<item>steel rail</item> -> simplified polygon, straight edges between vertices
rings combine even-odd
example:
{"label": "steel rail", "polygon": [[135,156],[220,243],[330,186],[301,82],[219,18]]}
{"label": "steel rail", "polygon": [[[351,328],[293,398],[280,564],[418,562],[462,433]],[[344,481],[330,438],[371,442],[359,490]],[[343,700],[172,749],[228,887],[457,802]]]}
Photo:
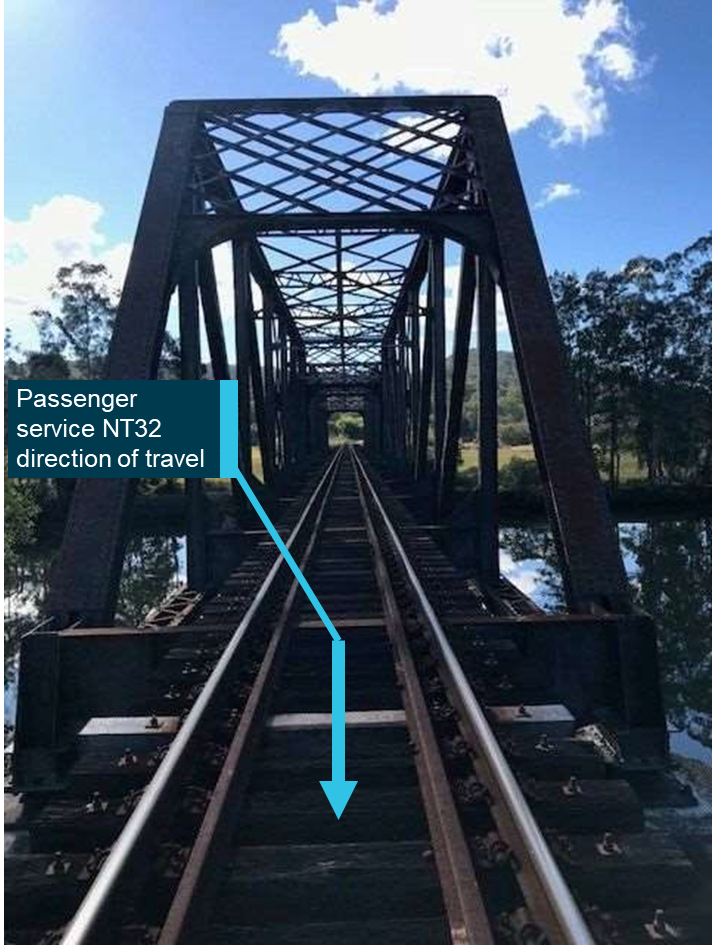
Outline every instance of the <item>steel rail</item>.
{"label": "steel rail", "polygon": [[[288,566],[283,557],[279,555],[220,657],[162,761],[116,841],[61,939],[61,945],[105,945],[106,939],[102,925],[116,905],[131,866],[135,863],[147,843],[173,789],[191,758],[191,749],[230,673],[236,653],[272,589],[280,571]],[[315,488],[286,545],[289,549],[299,536],[315,505],[338,465],[343,447],[334,456]]]}
{"label": "steel rail", "polygon": [[461,945],[493,945],[494,941],[482,894],[474,868],[432,721],[403,622],[402,609],[398,604],[395,588],[384,557],[383,548],[364,490],[364,480],[354,462],[354,471],[368,536],[372,549],[377,579],[383,600],[387,627],[402,674],[404,704],[409,733],[417,746],[415,762],[443,896],[453,941]]}
{"label": "steel rail", "polygon": [[[232,837],[241,809],[241,792],[245,786],[245,776],[255,742],[262,733],[271,695],[284,662],[284,653],[290,639],[294,611],[299,600],[300,582],[294,578],[274,629],[257,677],[232,738],[181,877],[164,920],[156,945],[177,945],[190,942],[210,903],[210,883],[215,877],[216,867],[230,847]],[[307,546],[299,562],[300,569],[304,572],[320,536],[324,514],[338,474],[343,453],[342,448],[338,453],[335,467],[321,498]]]}
{"label": "steel rail", "polygon": [[549,910],[558,924],[557,930],[543,929],[547,933],[558,932],[558,941],[571,945],[596,945],[587,924],[556,862],[482,709],[435,613],[404,547],[378,495],[358,452],[354,451],[354,457],[405,574],[455,690],[463,712],[476,737],[476,750],[485,759],[499,794],[521,841]]}

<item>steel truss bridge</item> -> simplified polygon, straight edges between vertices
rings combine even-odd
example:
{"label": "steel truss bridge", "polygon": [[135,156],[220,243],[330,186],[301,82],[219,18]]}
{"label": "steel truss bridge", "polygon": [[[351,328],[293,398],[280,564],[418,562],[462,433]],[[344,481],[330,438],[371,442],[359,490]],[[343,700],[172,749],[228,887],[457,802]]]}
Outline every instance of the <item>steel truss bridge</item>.
{"label": "steel truss bridge", "polygon": [[[329,637],[237,486],[231,523],[216,524],[212,497],[199,479],[185,480],[188,584],[133,628],[112,625],[136,483],[94,478],[77,482],[43,624],[24,639],[10,809],[8,924],[15,943],[333,942],[606,943],[707,940],[709,868],[672,830],[646,830],[646,812],[695,805],[689,791],[671,776],[653,622],[632,604],[614,528],[576,403],[556,314],[499,103],[485,96],[176,101],[165,112],[108,357],[108,380],[155,379],[175,297],[183,380],[237,378],[240,464],[347,645],[346,766],[359,785],[339,821],[315,782],[328,776],[330,746]],[[546,614],[500,574],[497,447],[497,317],[508,325],[564,587],[565,610]],[[479,482],[472,494],[455,488],[468,359],[479,359]],[[359,412],[365,426],[363,447],[328,448],[328,418],[339,412]],[[452,327],[452,365],[445,364]]]}

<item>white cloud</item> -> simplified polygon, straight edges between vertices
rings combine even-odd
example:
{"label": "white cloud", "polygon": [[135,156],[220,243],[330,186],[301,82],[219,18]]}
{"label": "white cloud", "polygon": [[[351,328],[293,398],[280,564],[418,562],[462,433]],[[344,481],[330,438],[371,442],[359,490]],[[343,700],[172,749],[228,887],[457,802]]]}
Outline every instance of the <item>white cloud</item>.
{"label": "white cloud", "polygon": [[521,591],[536,601],[543,603],[541,599],[542,581],[542,564],[539,560],[527,559],[516,562],[508,552],[500,550],[500,568],[505,577],[509,580]]}
{"label": "white cloud", "polygon": [[540,198],[535,204],[535,208],[542,208],[554,202],[573,198],[578,196],[582,193],[580,189],[572,183],[564,182],[556,182],[548,185],[542,190]]}
{"label": "white cloud", "polygon": [[25,219],[19,220],[5,219],[5,286],[4,301],[5,323],[12,328],[17,340],[25,344],[35,344],[35,332],[29,313],[33,308],[49,306],[49,289],[60,267],[81,260],[102,263],[107,267],[117,288],[121,287],[128,263],[131,247],[127,242],[109,245],[99,226],[104,210],[100,204],[75,195],[58,195],[43,204],[33,205]]}
{"label": "white cloud", "polygon": [[632,81],[640,72],[640,66],[632,49],[628,46],[618,42],[606,44],[598,50],[595,57],[597,62],[603,70],[622,82]]}
{"label": "white cloud", "polygon": [[642,70],[633,42],[633,31],[624,0],[528,0],[408,0],[358,0],[352,3],[336,3],[333,19],[323,21],[311,8],[297,21],[284,24],[280,29],[276,54],[288,60],[299,72],[333,80],[344,91],[363,95],[408,90],[433,94],[458,93],[497,95],[502,101],[510,130],[517,131],[544,117],[552,123],[556,143],[587,139],[603,132],[608,116],[607,87],[632,82]]}

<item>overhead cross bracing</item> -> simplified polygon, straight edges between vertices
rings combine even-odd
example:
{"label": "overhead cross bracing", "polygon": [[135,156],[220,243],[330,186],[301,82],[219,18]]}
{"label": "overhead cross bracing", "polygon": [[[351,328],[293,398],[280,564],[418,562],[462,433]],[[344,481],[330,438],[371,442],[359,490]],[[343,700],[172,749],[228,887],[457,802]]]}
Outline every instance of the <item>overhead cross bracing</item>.
{"label": "overhead cross bracing", "polygon": [[[393,99],[390,108],[386,100],[336,100],[282,102],[205,103],[200,116],[204,149],[196,148],[192,189],[203,199],[206,211],[218,213],[238,208],[244,212],[265,214],[310,213],[416,212],[429,209],[465,208],[474,194],[465,187],[443,191],[443,171],[467,184],[471,181],[471,154],[464,150],[465,108],[454,101],[446,106],[443,99]],[[224,188],[220,197],[213,192],[217,180],[230,183],[232,194]],[[460,152],[455,162],[450,160],[456,142]]]}
{"label": "overhead cross bracing", "polygon": [[417,239],[380,233],[352,235],[335,232],[316,235],[301,234],[297,236],[271,235],[260,240],[283,297],[300,332],[307,356],[307,362],[326,384],[367,381],[377,373],[380,366],[383,337],[404,284]]}
{"label": "overhead cross bracing", "polygon": [[[466,208],[477,200],[472,183],[473,156],[463,108],[457,106],[395,107],[387,110],[361,105],[358,109],[333,111],[310,104],[303,109],[279,111],[208,107],[201,116],[201,144],[195,148],[193,174],[194,211],[219,214],[237,211],[259,214],[385,214]],[[381,365],[383,336],[412,267],[418,236],[395,233],[390,226],[358,226],[330,228],[328,218],[315,231],[290,231],[261,235],[259,241],[282,296],[301,335],[309,368],[330,390],[335,380],[360,387],[377,377]],[[443,187],[446,173],[450,186]]]}

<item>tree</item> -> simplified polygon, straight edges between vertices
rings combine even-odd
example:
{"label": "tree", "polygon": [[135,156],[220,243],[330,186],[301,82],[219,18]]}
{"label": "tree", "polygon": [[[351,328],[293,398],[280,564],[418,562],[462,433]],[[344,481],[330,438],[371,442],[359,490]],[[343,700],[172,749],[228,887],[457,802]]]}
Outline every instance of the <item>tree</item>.
{"label": "tree", "polygon": [[351,441],[359,441],[363,439],[363,419],[360,414],[350,413],[339,413],[330,417],[329,424],[330,435],[336,442]]}
{"label": "tree", "polygon": [[657,480],[664,475],[661,450],[668,391],[666,382],[667,360],[674,333],[674,322],[669,316],[669,293],[666,287],[666,274],[664,262],[652,258],[640,257],[630,261],[621,272],[625,282],[625,303],[628,327],[633,345],[631,388],[632,403],[636,416],[634,438],[637,454],[646,467],[649,480]]}
{"label": "tree", "polygon": [[562,333],[569,357],[575,385],[587,428],[590,432],[592,427],[595,399],[595,368],[592,353],[592,344],[593,336],[588,324],[588,316],[582,296],[582,286],[577,274],[555,271],[550,277],[550,286]]}
{"label": "tree", "polygon": [[663,442],[664,461],[673,474],[678,476],[686,472],[703,481],[712,481],[712,235],[697,240],[680,253],[672,253],[665,261],[668,287],[671,295],[670,308],[675,328],[675,337],[668,361],[669,384],[674,401],[666,415],[667,434]]}
{"label": "tree", "polygon": [[531,438],[529,428],[527,424],[523,422],[514,422],[501,427],[499,439],[503,445],[515,447],[527,445],[531,443]]}
{"label": "tree", "polygon": [[4,335],[4,359],[5,389],[4,408],[4,442],[5,452],[7,452],[8,432],[8,408],[7,385],[8,380],[20,379],[23,376],[22,365],[17,359],[21,356],[21,351],[18,345],[14,342],[11,329],[5,326]]}
{"label": "tree", "polygon": [[630,383],[630,365],[632,346],[625,306],[625,285],[620,273],[608,274],[601,270],[596,270],[588,274],[582,285],[582,295],[587,317],[587,342],[593,369],[593,387],[592,394],[596,419],[593,440],[601,445],[603,456],[607,457],[607,478],[613,489],[618,487],[620,475],[621,447],[630,421],[628,391]]}
{"label": "tree", "polygon": [[646,523],[622,526],[621,545],[636,574],[633,589],[637,603],[655,618],[658,628],[658,646],[668,714],[674,725],[709,747],[712,746],[712,690],[709,684],[712,660],[709,644],[709,614],[712,607],[712,522],[708,519],[676,521],[654,520]]}
{"label": "tree", "polygon": [[697,480],[709,482],[712,477],[712,237],[706,236],[663,260],[644,257],[635,258],[614,274],[594,269],[582,281],[573,273],[553,273],[551,287],[571,364],[575,385],[594,447],[600,456],[612,487],[618,485],[622,451],[632,451],[647,471],[648,480]]}
{"label": "tree", "polygon": [[4,334],[4,370],[6,379],[20,379],[23,375],[23,369],[22,362],[23,352],[19,345],[13,339],[12,331],[9,327],[5,327]]}
{"label": "tree", "polygon": [[59,269],[54,283],[50,289],[51,297],[59,304],[59,313],[44,309],[35,310],[32,314],[37,321],[42,355],[65,355],[73,363],[83,379],[92,380],[101,377],[116,314],[117,293],[111,285],[109,272],[103,264],[80,261]]}
{"label": "tree", "polygon": [[25,364],[25,373],[28,380],[68,380],[71,376],[71,370],[65,358],[58,352],[29,352]]}
{"label": "tree", "polygon": [[649,479],[710,479],[710,443],[712,433],[712,238],[706,235],[679,253],[672,254],[662,261],[645,258],[633,259],[624,269],[628,287],[627,307],[631,334],[635,342],[634,375],[632,398],[637,417],[635,436],[637,452],[646,466]]}
{"label": "tree", "polygon": [[4,563],[6,578],[8,573],[17,563],[18,551],[32,540],[34,534],[35,520],[38,513],[38,508],[33,492],[32,484],[25,480],[9,479],[7,475],[7,460],[5,460],[4,475],[4,523],[5,529],[4,552]]}

